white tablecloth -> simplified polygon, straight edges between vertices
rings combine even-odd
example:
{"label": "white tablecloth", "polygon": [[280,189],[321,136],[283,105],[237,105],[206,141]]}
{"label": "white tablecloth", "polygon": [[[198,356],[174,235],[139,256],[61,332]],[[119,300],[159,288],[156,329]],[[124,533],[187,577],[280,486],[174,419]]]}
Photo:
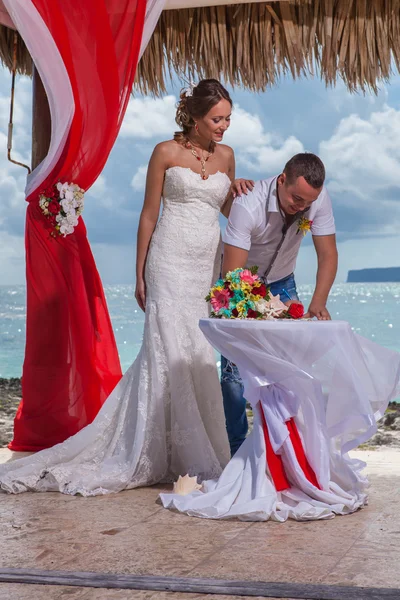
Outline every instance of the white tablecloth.
{"label": "white tablecloth", "polygon": [[[366,503],[367,480],[359,473],[365,465],[348,457],[347,452],[371,437],[376,430],[376,422],[383,414],[389,401],[400,395],[400,354],[382,347],[354,333],[345,321],[263,321],[203,319],[199,325],[210,343],[227,358],[238,366],[245,386],[245,396],[252,406],[254,413],[253,431],[225,469],[219,480],[203,483],[204,492],[197,491],[185,496],[170,494],[161,495],[164,506],[204,518],[239,518],[245,520],[317,519],[352,512]],[[268,468],[261,409],[265,418],[273,451],[281,457],[291,486],[286,490],[277,493]],[[296,458],[286,424],[293,416],[305,453],[320,486],[315,488],[305,476]]]}

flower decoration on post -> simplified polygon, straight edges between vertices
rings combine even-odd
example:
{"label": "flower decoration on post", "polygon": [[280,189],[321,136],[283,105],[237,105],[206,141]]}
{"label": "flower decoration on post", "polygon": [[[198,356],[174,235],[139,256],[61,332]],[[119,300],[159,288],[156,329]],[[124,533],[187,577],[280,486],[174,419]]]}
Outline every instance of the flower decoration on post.
{"label": "flower decoration on post", "polygon": [[39,194],[39,205],[52,230],[51,234],[54,238],[58,235],[66,236],[73,233],[74,229],[78,224],[78,220],[83,210],[84,200],[84,191],[77,185],[73,183],[62,183],[58,183]]}
{"label": "flower decoration on post", "polygon": [[308,219],[303,215],[298,219],[297,227],[298,226],[297,230],[297,234],[301,233],[305,236],[311,229],[311,228],[313,221]]}

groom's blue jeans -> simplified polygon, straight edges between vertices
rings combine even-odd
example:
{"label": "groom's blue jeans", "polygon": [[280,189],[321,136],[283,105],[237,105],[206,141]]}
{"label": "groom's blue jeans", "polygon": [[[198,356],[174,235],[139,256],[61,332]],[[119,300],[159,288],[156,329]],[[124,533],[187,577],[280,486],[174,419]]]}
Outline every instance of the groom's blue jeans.
{"label": "groom's blue jeans", "polygon": [[[231,455],[233,456],[245,440],[248,430],[248,424],[246,412],[246,401],[243,395],[243,384],[237,366],[221,356],[221,384],[227,431],[230,445]],[[285,302],[289,300],[288,296],[293,300],[298,300],[298,298],[294,275],[292,274],[285,278],[269,285],[272,294],[275,295],[279,294],[281,301]]]}

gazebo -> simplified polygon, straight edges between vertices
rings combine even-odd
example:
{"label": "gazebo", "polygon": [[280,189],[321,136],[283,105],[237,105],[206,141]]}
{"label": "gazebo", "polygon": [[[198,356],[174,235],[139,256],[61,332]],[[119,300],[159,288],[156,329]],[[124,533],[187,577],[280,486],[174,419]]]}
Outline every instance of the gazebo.
{"label": "gazebo", "polygon": [[9,447],[14,450],[38,450],[64,440],[92,421],[102,404],[122,375],[118,355],[101,283],[87,239],[82,218],[72,235],[55,239],[50,236],[38,204],[39,193],[58,182],[74,182],[86,190],[92,185],[102,170],[117,136],[132,89],[148,94],[162,95],[173,72],[182,78],[216,77],[234,85],[261,92],[285,75],[296,77],[319,75],[329,86],[342,79],[350,91],[371,89],[376,92],[379,82],[389,80],[393,66],[398,68],[400,60],[400,0],[283,0],[274,2],[222,0],[86,0],[80,3],[73,0],[0,0],[0,59],[11,71],[34,77],[33,112],[32,172],[28,177],[26,192],[28,204],[26,227],[27,287],[27,337],[23,376],[23,399],[15,421],[14,438]]}

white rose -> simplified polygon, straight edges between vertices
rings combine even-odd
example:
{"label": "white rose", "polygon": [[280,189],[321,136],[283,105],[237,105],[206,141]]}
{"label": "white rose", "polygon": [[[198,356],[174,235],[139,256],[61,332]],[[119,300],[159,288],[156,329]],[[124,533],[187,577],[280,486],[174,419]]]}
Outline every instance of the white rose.
{"label": "white rose", "polygon": [[68,224],[74,227],[78,224],[78,219],[75,214],[67,214],[66,220]]}
{"label": "white rose", "polygon": [[70,201],[66,199],[62,199],[60,203],[62,207],[63,211],[67,213],[70,209]]}
{"label": "white rose", "polygon": [[255,310],[261,313],[261,314],[265,314],[267,312],[268,308],[268,303],[263,299],[261,299],[255,302]]}
{"label": "white rose", "polygon": [[63,224],[60,228],[60,233],[65,236],[69,234],[73,233],[74,228],[67,224]]}
{"label": "white rose", "polygon": [[66,218],[72,219],[70,218],[75,218],[76,214],[76,210],[75,209],[70,207],[66,213]]}
{"label": "white rose", "polygon": [[57,186],[57,188],[59,192],[60,198],[65,198],[66,196],[66,192],[67,192],[69,188],[69,184],[67,183],[63,183],[65,184],[58,183]]}

